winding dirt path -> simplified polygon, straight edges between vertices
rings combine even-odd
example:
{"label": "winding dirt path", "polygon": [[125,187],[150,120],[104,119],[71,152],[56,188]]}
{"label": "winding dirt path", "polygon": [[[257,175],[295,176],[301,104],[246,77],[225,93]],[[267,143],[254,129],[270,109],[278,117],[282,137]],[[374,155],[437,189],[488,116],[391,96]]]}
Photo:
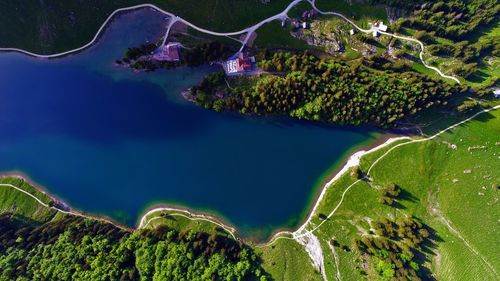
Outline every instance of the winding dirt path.
{"label": "winding dirt path", "polygon": [[32,194],[28,192],[23,189],[12,184],[4,183],[0,183],[0,187],[12,188],[28,196],[34,200],[42,206],[60,213],[68,215],[72,215],[97,220],[103,222],[112,224],[117,227],[124,230],[129,230],[131,229],[125,227],[105,218],[96,216],[87,215],[82,213],[69,210],[64,210],[50,205],[43,202],[43,201]]}
{"label": "winding dirt path", "polygon": [[178,216],[186,218],[193,221],[203,221],[211,223],[225,230],[229,234],[236,240],[240,240],[236,236],[236,230],[234,227],[228,226],[224,224],[219,222],[213,217],[203,214],[198,214],[185,210],[177,208],[164,207],[155,208],[150,210],[145,214],[141,218],[138,228],[141,229],[145,228],[153,221],[164,218],[164,216],[154,216],[148,219],[148,216],[157,212],[169,212],[168,215],[174,216]]}
{"label": "winding dirt path", "polygon": [[[428,141],[434,139],[442,134],[455,128],[475,118],[480,115],[500,108],[500,105],[496,105],[496,106],[482,110],[473,115],[468,118],[448,127],[429,137],[420,139],[412,139],[407,142],[400,143],[392,147],[374,161],[370,166],[366,174],[368,178],[372,170],[379,162],[381,160],[386,157],[389,153],[398,148],[406,145]],[[343,202],[346,194],[351,188],[363,179],[359,179],[353,183],[346,188],[342,194],[341,199],[334,209],[328,214],[327,218],[311,230],[304,233],[313,232],[323,225],[330,217],[334,215]],[[306,225],[310,222],[312,218],[315,213],[314,211],[322,200],[318,200],[313,211],[304,225],[296,231],[296,233],[305,230]],[[382,145],[375,148],[367,152],[363,153],[363,156],[371,153],[378,150],[383,147],[387,146],[388,142],[393,143],[388,141]],[[332,182],[328,182],[324,189],[325,190],[330,186]]]}
{"label": "winding dirt path", "polygon": [[460,81],[456,77],[444,74],[437,68],[427,64],[423,57],[425,46],[422,42],[414,38],[403,36],[382,31],[372,26],[370,29],[364,29],[360,27],[355,23],[342,14],[335,12],[325,12],[318,9],[315,4],[315,0],[308,0],[314,10],[323,15],[332,15],[340,17],[349,23],[361,32],[366,33],[372,33],[373,31],[377,31],[381,34],[389,36],[403,40],[410,41],[419,44],[420,47],[419,58],[422,63],[425,67],[434,71],[442,77],[447,79],[451,79],[460,84]]}

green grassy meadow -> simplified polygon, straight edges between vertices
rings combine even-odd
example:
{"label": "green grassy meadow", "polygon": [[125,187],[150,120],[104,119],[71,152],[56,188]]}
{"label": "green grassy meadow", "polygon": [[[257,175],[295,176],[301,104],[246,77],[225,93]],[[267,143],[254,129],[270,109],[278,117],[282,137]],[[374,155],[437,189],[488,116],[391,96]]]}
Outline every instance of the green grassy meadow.
{"label": "green grassy meadow", "polygon": [[332,0],[317,0],[316,5],[320,10],[325,11],[331,11],[341,13],[345,15],[346,17],[354,19],[356,22],[361,24],[366,27],[368,21],[373,21],[378,20],[387,21],[387,14],[383,6],[374,6],[361,3],[358,1]]}
{"label": "green grassy meadow", "polygon": [[170,228],[176,229],[180,231],[189,229],[196,232],[203,232],[211,234],[216,234],[228,237],[231,237],[229,233],[220,227],[214,224],[201,220],[192,220],[185,217],[186,214],[182,212],[172,211],[159,211],[148,215],[149,222],[146,228],[151,228],[153,229],[159,226],[166,226]]}
{"label": "green grassy meadow", "polygon": [[[41,223],[49,220],[57,213],[55,211],[43,206],[38,202],[26,194],[23,193],[8,186],[0,186],[0,214],[8,213],[17,215],[22,218]],[[50,197],[34,188],[25,181],[19,178],[5,177],[0,177],[0,184],[10,184],[22,189],[27,192],[35,196],[48,205],[52,201]]]}
{"label": "green grassy meadow", "polygon": [[[496,110],[479,116],[475,119],[430,141],[407,144],[394,149],[375,165],[370,173],[371,183],[362,181],[354,185],[346,194],[343,203],[336,213],[315,232],[319,239],[325,242],[335,238],[343,245],[350,245],[352,239],[370,231],[370,221],[385,217],[397,218],[401,216],[414,215],[435,231],[434,243],[428,247],[423,265],[434,273],[437,280],[494,280],[498,275],[494,272],[500,270],[500,259],[497,254],[498,235],[500,228],[498,221],[500,210],[498,206],[500,176],[497,171],[500,166],[500,111]],[[345,190],[355,180],[348,175],[344,175],[330,187],[319,208],[312,225],[318,225],[321,221],[319,214],[328,214],[336,206]],[[356,253],[343,251],[338,248],[340,259],[340,271],[346,280],[361,280],[364,275],[360,270],[361,262]],[[392,207],[378,203],[379,193],[376,188],[394,182],[403,189],[403,195],[397,200],[396,207]],[[373,162],[390,148],[386,148],[362,158],[361,169],[366,172]],[[378,278],[373,269],[369,268],[366,272],[370,281]],[[327,271],[329,278],[335,278],[334,273]],[[328,247],[323,247],[323,253],[328,252]],[[407,141],[401,141],[391,146]]]}
{"label": "green grassy meadow", "polygon": [[311,281],[322,280],[321,274],[314,269],[308,256],[303,247],[294,240],[280,239],[270,246],[259,248],[254,248],[256,252],[262,258],[264,270],[270,274],[275,280],[291,281],[298,280]]}
{"label": "green grassy meadow", "polygon": [[277,21],[274,21],[263,26],[257,30],[257,37],[254,42],[254,46],[260,48],[288,48],[304,50],[310,48],[305,41],[296,38],[291,36],[289,28],[290,23],[286,28],[281,27],[281,23]]}

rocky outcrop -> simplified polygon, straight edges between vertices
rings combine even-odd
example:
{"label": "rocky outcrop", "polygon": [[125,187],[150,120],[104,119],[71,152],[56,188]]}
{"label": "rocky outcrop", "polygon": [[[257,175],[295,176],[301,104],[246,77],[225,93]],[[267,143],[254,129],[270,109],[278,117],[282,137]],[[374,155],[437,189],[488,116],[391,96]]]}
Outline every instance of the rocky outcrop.
{"label": "rocky outcrop", "polygon": [[298,39],[306,41],[308,45],[315,46],[319,46],[324,48],[327,53],[331,54],[335,54],[343,52],[345,48],[341,42],[337,32],[323,32],[321,26],[321,22],[317,21],[313,21],[310,25],[310,29],[299,29],[291,34]]}

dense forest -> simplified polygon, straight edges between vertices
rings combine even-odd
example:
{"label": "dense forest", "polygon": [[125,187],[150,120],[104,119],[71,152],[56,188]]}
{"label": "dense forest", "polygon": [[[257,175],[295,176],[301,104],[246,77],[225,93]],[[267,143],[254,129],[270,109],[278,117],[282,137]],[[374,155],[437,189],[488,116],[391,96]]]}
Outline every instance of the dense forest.
{"label": "dense forest", "polygon": [[[413,36],[417,39],[424,41],[428,47],[427,50],[430,54],[443,57],[454,57],[461,62],[454,65],[451,71],[457,75],[467,79],[478,70],[479,59],[487,55],[498,57],[500,54],[500,41],[498,36],[487,34],[487,30],[498,21],[498,17],[500,12],[500,5],[498,1],[492,0],[453,0],[449,1],[427,2],[415,8],[410,18],[400,20],[397,24],[393,25],[394,29],[398,31],[400,26],[407,27],[418,31]],[[441,41],[439,37],[447,39]]]}
{"label": "dense forest", "polygon": [[435,32],[437,36],[443,37],[455,40],[461,40],[479,28],[495,21],[500,11],[500,4],[494,0],[452,0],[446,1],[428,2],[415,11],[411,19],[406,22],[409,26]]}
{"label": "dense forest", "polygon": [[425,258],[422,251],[429,252],[433,244],[432,230],[417,219],[413,217],[405,217],[394,220],[384,218],[372,223],[374,230],[373,235],[365,235],[360,238],[353,241],[355,249],[361,253],[367,260],[383,280],[433,280],[428,269],[421,267]]}
{"label": "dense forest", "polygon": [[[467,0],[433,1],[418,0],[414,1],[394,0],[365,0],[370,4],[382,4],[396,9],[395,14],[404,16],[390,25],[391,31],[411,36],[425,43],[426,47],[425,52],[434,56],[445,58],[454,58],[453,64],[446,69],[455,75],[471,81],[478,81],[482,75],[481,69],[485,67],[484,59],[491,56],[499,58],[500,54],[500,40],[494,30],[500,13],[500,2],[493,0]],[[485,87],[490,87],[498,85],[498,79],[493,78]]]}
{"label": "dense forest", "polygon": [[415,0],[411,1],[405,0],[366,0],[366,3],[374,5],[381,4],[388,5],[386,6],[397,8],[409,9],[413,9],[417,7],[425,2],[425,0]]}
{"label": "dense forest", "polygon": [[443,105],[451,95],[466,91],[468,87],[451,84],[412,72],[390,73],[370,69],[361,62],[351,65],[339,61],[321,59],[306,52],[300,53],[280,52],[272,54],[265,52],[258,66],[265,72],[248,85],[235,85],[228,87],[221,73],[213,74],[205,78],[199,85],[192,87],[190,93],[193,100],[200,105],[219,111],[236,111],[246,114],[267,115],[265,114],[288,115],[294,118],[342,124],[358,125],[368,123],[386,127],[394,125],[398,120],[434,105]]}
{"label": "dense forest", "polygon": [[232,53],[230,49],[227,44],[224,44],[218,41],[212,41],[207,43],[199,44],[191,48],[183,49],[182,54],[182,61],[188,66],[198,66],[212,62],[227,59]]}
{"label": "dense forest", "polygon": [[187,229],[180,232],[162,226],[152,230],[135,231],[131,233],[110,224],[72,216],[68,216],[56,221],[36,226],[4,214],[0,219],[0,280],[112,280],[266,280],[265,272],[259,267],[259,260],[250,248],[241,243],[223,236],[204,233],[197,233]]}
{"label": "dense forest", "polygon": [[436,1],[416,0],[412,1],[402,0],[365,0],[369,4],[382,4],[391,7],[406,10],[412,13],[412,17],[408,20],[408,24],[419,29],[423,29],[435,32],[440,36],[452,39],[459,39],[482,27],[491,23],[495,20],[500,11],[500,4],[494,0],[456,0]]}

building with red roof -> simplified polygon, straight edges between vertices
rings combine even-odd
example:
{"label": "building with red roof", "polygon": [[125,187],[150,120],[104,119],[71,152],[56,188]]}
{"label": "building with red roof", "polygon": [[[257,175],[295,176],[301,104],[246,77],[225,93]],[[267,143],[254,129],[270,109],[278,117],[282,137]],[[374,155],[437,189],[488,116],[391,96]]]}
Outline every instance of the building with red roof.
{"label": "building with red roof", "polygon": [[243,53],[239,53],[239,55],[235,58],[231,59],[227,61],[223,64],[224,69],[227,74],[236,74],[253,71],[255,67],[255,58],[253,57],[249,57]]}
{"label": "building with red roof", "polygon": [[177,42],[169,42],[168,44],[164,45],[156,50],[153,55],[153,58],[160,61],[180,61],[180,48],[181,44]]}

